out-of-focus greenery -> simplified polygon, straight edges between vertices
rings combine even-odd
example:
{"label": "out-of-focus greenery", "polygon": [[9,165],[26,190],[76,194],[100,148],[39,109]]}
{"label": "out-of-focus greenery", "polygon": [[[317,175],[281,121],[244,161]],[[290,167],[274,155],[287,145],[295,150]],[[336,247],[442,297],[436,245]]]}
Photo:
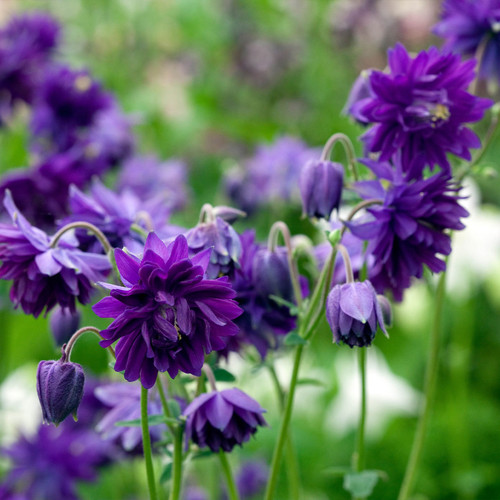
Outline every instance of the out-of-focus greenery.
{"label": "out-of-focus greenery", "polygon": [[[355,140],[363,130],[341,114],[350,86],[363,65],[381,67],[390,32],[380,45],[381,36],[366,29],[364,46],[357,44],[359,33],[348,43],[336,36],[337,3],[324,0],[61,0],[1,1],[0,14],[5,21],[10,13],[33,8],[51,11],[65,26],[61,58],[75,66],[85,66],[115,95],[123,108],[135,118],[139,151],[157,153],[161,158],[180,157],[188,160],[193,198],[181,221],[187,225],[196,223],[196,214],[203,203],[226,202],[218,184],[226,166],[251,154],[257,144],[287,133],[302,138],[313,146],[321,146],[333,132],[342,131]],[[488,280],[463,297],[450,298],[446,303],[443,344],[435,410],[428,431],[422,465],[417,480],[418,499],[500,499],[500,437],[498,419],[500,412],[500,296],[497,283]],[[354,352],[331,344],[331,336],[325,324],[308,351],[303,377],[308,377],[308,366],[322,385],[299,388],[291,432],[297,449],[304,500],[348,499],[340,478],[331,469],[350,464],[355,431],[335,432],[328,423],[328,412],[344,378],[353,377],[349,371],[338,376],[334,367],[339,355],[354,356]],[[390,341],[379,336],[374,344],[382,352],[393,372],[419,391],[423,385],[428,335],[432,312],[432,289],[421,286],[419,296],[429,306],[423,311],[417,303],[396,307]],[[9,303],[4,303],[1,315],[0,350],[2,379],[17,367],[56,356],[45,319],[35,320],[12,311]],[[397,416],[377,435],[368,439],[367,468],[386,471],[388,479],[377,484],[373,499],[396,499],[415,428],[415,415]],[[124,463],[105,472],[97,484],[81,485],[82,498],[119,500],[144,495],[142,465]],[[0,170],[4,171],[27,164],[25,117],[21,115],[10,130],[0,132]],[[269,462],[278,426],[278,407],[270,405],[268,417],[270,427],[259,431],[257,439],[232,454],[235,463],[255,455]],[[98,373],[106,370],[106,357],[91,338],[75,351],[75,360]],[[193,465],[192,480],[207,485],[206,474],[215,489],[217,465],[210,460]],[[485,202],[500,205],[500,181],[479,178]],[[280,212],[295,233],[310,229],[304,221],[298,222],[299,208]],[[423,32],[409,43],[414,50],[437,42]],[[500,148],[495,140],[483,163],[495,167]],[[287,500],[286,474],[282,475],[277,498]],[[85,321],[100,327],[104,324],[87,311]],[[269,219],[254,221],[265,235]],[[2,297],[8,297],[4,283]],[[393,11],[383,13],[390,19]]]}

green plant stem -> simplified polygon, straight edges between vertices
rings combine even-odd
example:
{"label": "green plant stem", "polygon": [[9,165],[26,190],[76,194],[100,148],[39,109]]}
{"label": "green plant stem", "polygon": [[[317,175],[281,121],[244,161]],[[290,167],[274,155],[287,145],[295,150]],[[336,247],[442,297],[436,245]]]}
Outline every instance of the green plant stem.
{"label": "green plant stem", "polygon": [[182,466],[183,458],[182,453],[183,439],[183,435],[182,428],[178,427],[174,434],[174,448],[173,459],[172,480],[172,484],[170,493],[169,500],[179,500],[180,496],[182,480]]}
{"label": "green plant stem", "polygon": [[219,451],[219,456],[223,471],[226,481],[228,489],[229,500],[239,500],[239,496],[234,479],[230,465],[229,461],[225,452],[221,448]]}
{"label": "green plant stem", "polygon": [[407,500],[411,492],[423,447],[427,426],[432,408],[439,366],[439,357],[440,337],[442,318],[442,311],[444,302],[446,273],[442,272],[439,278],[435,298],[435,309],[430,339],[428,363],[425,378],[423,406],[419,418],[410,455],[401,488],[399,493],[398,500]]}
{"label": "green plant stem", "polygon": [[[286,470],[288,481],[288,491],[290,500],[299,500],[300,496],[300,474],[295,451],[290,430],[289,428],[287,439],[285,446],[285,452]],[[272,365],[268,365],[268,367],[277,395],[280,412],[283,414],[285,407],[285,393],[278,378],[275,370]]]}
{"label": "green plant stem", "polygon": [[268,482],[265,496],[265,500],[271,500],[273,497],[278,475],[284,445],[288,437],[288,428],[291,416],[295,391],[297,383],[300,364],[303,351],[304,345],[297,345],[292,374],[289,391],[283,415],[278,437],[273,456],[270,475]]}
{"label": "green plant stem", "polygon": [[157,500],[157,496],[155,479],[152,456],[151,440],[150,437],[148,421],[148,390],[141,385],[141,420],[142,434],[143,448],[146,471],[149,494],[150,500]]}

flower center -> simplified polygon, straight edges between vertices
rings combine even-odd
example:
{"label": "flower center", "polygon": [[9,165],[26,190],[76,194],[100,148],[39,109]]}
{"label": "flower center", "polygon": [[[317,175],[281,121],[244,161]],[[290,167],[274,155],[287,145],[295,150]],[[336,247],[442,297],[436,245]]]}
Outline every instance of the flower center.
{"label": "flower center", "polygon": [[437,103],[434,108],[430,109],[430,111],[432,125],[430,126],[435,127],[439,123],[446,121],[450,118],[450,112],[449,108],[445,105],[440,103]]}

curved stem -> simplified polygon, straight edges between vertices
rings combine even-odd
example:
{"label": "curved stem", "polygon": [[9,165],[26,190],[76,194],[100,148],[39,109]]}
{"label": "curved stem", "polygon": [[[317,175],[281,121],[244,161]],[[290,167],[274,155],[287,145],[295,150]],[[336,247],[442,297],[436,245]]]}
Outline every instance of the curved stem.
{"label": "curved stem", "polygon": [[63,235],[70,230],[79,228],[84,229],[94,234],[101,244],[106,254],[111,253],[112,249],[111,245],[102,231],[94,225],[90,223],[82,221],[78,221],[76,222],[70,223],[64,226],[55,233],[50,244],[50,248],[55,248],[58,242]]}
{"label": "curved stem", "polygon": [[[371,206],[376,205],[383,205],[384,201],[381,199],[372,198],[374,199],[368,199],[360,202],[352,208],[345,220],[345,221],[349,221],[353,219],[354,215],[360,211]],[[346,225],[343,225],[341,231],[341,235],[343,235],[346,229]]]}
{"label": "curved stem", "polygon": [[[91,326],[86,326],[81,328],[74,333],[69,340],[67,344],[63,345],[62,349],[63,353],[63,357],[69,361],[71,354],[73,348],[76,342],[83,334],[87,332],[91,332],[98,336],[101,341],[102,337],[100,334],[100,330],[95,327]],[[116,359],[115,351],[111,345],[106,349],[108,349],[114,358]]]}
{"label": "curved stem", "polygon": [[303,299],[300,286],[299,275],[296,263],[293,257],[293,250],[291,242],[291,235],[288,227],[283,221],[277,221],[271,227],[268,238],[268,249],[272,252],[274,252],[277,246],[278,237],[280,233],[283,237],[287,252],[287,257],[294,294],[295,299],[299,308],[301,307]]}
{"label": "curved stem", "polygon": [[219,456],[222,467],[226,481],[228,489],[229,500],[239,500],[239,496],[230,465],[229,461],[225,452],[221,448],[219,451]]}
{"label": "curved stem", "polygon": [[182,464],[183,460],[182,453],[183,429],[179,426],[174,434],[174,451],[173,458],[172,481],[172,488],[170,492],[169,500],[179,500],[180,496],[182,481]]}
{"label": "curved stem", "polygon": [[268,482],[265,496],[265,500],[272,500],[276,486],[284,445],[288,436],[288,428],[293,407],[294,396],[298,378],[298,374],[304,345],[299,345],[296,349],[295,357],[290,385],[289,391],[282,420],[276,445],[274,451],[269,479]]}
{"label": "curved stem", "polygon": [[152,456],[151,440],[150,437],[148,419],[148,390],[141,385],[141,422],[142,434],[143,448],[146,471],[149,494],[150,500],[157,500],[156,486],[155,479]]}
{"label": "curved stem", "polygon": [[342,256],[344,264],[346,276],[346,283],[352,283],[354,282],[354,278],[350,257],[346,247],[340,243],[336,245]]}
{"label": "curved stem", "polygon": [[442,312],[445,294],[445,283],[446,273],[442,271],[437,287],[435,301],[435,309],[429,347],[429,353],[428,362],[425,379],[423,407],[418,421],[413,443],[405,474],[399,494],[398,500],[407,500],[413,486],[416,472],[422,451],[428,422],[432,408],[439,365],[439,358],[440,336],[442,316]]}
{"label": "curved stem", "polygon": [[359,180],[359,177],[356,165],[356,157],[354,149],[349,137],[342,133],[335,133],[329,138],[324,147],[319,161],[324,161],[328,160],[331,154],[333,148],[336,143],[339,142],[343,145],[346,155],[348,162],[349,167],[355,180]]}
{"label": "curved stem", "polygon": [[202,368],[203,371],[207,377],[208,380],[212,391],[217,391],[216,382],[213,372],[211,368],[208,364],[205,363]]}

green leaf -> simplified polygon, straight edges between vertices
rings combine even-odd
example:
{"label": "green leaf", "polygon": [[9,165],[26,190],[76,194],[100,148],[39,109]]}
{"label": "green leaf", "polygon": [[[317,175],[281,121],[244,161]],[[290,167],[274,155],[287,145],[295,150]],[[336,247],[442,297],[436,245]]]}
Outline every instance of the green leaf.
{"label": "green leaf", "polygon": [[308,342],[303,338],[302,338],[297,332],[293,331],[291,332],[285,336],[284,343],[285,345],[289,346],[306,345]]}
{"label": "green leaf", "polygon": [[172,462],[170,462],[166,464],[162,471],[160,478],[160,483],[163,483],[168,481],[169,480],[170,480],[172,473]]}
{"label": "green leaf", "polygon": [[297,305],[282,298],[278,296],[274,295],[269,295],[269,298],[278,304],[278,305],[286,307],[289,309],[290,315],[295,316],[297,316],[299,311]]}
{"label": "green leaf", "polygon": [[174,419],[176,419],[180,416],[181,412],[181,409],[179,403],[174,399],[170,399],[167,401],[167,405],[169,409],[171,414]]}
{"label": "green leaf", "polygon": [[216,381],[221,382],[232,382],[236,381],[236,377],[233,374],[226,370],[222,368],[215,368],[213,371],[214,376]]}
{"label": "green leaf", "polygon": [[343,485],[344,489],[351,493],[353,497],[365,498],[371,495],[375,486],[378,483],[379,475],[377,471],[366,470],[361,472],[352,472],[345,475]]}

